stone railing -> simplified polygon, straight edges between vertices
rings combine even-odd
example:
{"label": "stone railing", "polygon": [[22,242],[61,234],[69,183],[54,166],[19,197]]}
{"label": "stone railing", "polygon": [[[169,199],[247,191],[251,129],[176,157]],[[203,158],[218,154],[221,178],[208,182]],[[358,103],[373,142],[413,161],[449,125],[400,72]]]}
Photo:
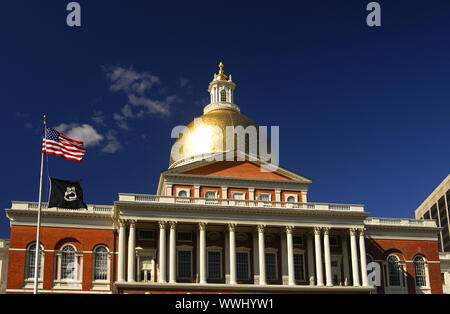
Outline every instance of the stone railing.
{"label": "stone railing", "polygon": [[335,204],[319,203],[278,202],[276,201],[246,200],[229,199],[209,198],[180,197],[172,196],[146,195],[140,194],[119,193],[119,201],[130,202],[153,203],[170,203],[193,204],[216,206],[226,206],[249,207],[283,208],[319,210],[342,211],[364,212],[364,205]]}
{"label": "stone railing", "polygon": [[364,223],[367,225],[391,226],[414,226],[433,227],[437,227],[436,222],[433,220],[414,219],[398,218],[374,218],[370,217],[372,218],[367,218]]}
{"label": "stone railing", "polygon": [[[43,202],[41,208],[44,212],[74,212],[83,213],[110,214],[113,212],[113,205],[87,205],[88,207],[87,209],[83,208],[77,209],[55,208],[48,208],[48,203]],[[12,203],[11,210],[38,210],[39,202],[31,202],[13,201]]]}

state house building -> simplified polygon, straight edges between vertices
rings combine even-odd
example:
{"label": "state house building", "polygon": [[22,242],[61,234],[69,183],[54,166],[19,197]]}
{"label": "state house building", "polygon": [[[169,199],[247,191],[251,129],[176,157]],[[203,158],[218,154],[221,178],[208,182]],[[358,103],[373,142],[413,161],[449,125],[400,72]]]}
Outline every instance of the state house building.
{"label": "state house building", "polygon": [[[209,86],[211,101],[204,109],[204,114],[186,127],[191,131],[180,136],[173,146],[181,147],[176,154],[171,154],[169,169],[161,172],[156,195],[120,193],[112,205],[88,205],[88,209],[43,208],[40,241],[39,293],[359,293],[442,293],[438,244],[439,229],[433,220],[400,219],[370,217],[363,205],[319,203],[308,202],[308,190],[313,180],[281,167],[271,173],[260,169],[268,162],[250,157],[247,137],[244,151],[233,149],[235,161],[219,160],[210,157],[225,154],[224,135],[214,131],[220,129],[225,135],[227,126],[257,126],[254,122],[242,114],[232,98],[236,84],[225,75],[222,65]],[[11,226],[7,283],[6,293],[33,293],[37,208],[37,202],[13,201],[11,207],[5,210]],[[379,267],[366,270],[375,262]]]}

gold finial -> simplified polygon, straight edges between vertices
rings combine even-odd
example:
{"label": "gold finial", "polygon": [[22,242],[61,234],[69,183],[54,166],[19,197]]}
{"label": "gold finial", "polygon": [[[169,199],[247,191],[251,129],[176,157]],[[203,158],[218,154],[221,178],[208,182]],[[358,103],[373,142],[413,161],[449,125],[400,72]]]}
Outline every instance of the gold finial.
{"label": "gold finial", "polygon": [[219,67],[220,68],[219,73],[216,77],[218,80],[227,80],[227,76],[224,73],[223,68],[224,66],[222,62],[220,62]]}

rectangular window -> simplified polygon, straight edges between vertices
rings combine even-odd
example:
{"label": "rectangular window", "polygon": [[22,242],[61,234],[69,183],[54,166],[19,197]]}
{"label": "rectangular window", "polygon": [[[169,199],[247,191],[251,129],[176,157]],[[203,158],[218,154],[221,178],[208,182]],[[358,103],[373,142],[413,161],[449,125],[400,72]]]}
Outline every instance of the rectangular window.
{"label": "rectangular window", "polygon": [[302,245],[304,244],[303,237],[304,236],[293,236],[293,244],[296,245]]}
{"label": "rectangular window", "polygon": [[304,261],[304,255],[300,253],[295,253],[294,256],[294,272],[295,280],[298,281],[303,281],[305,280]]}
{"label": "rectangular window", "polygon": [[179,250],[178,253],[178,277],[180,278],[191,279],[192,277],[192,252],[189,250]]}
{"label": "rectangular window", "polygon": [[215,199],[216,198],[217,192],[215,191],[205,191],[205,198]]}
{"label": "rectangular window", "polygon": [[154,234],[153,230],[139,230],[138,233],[138,239],[141,240],[154,240]]}
{"label": "rectangular window", "polygon": [[219,251],[209,251],[208,254],[208,278],[211,279],[221,279],[221,252]]}
{"label": "rectangular window", "polygon": [[249,278],[249,253],[247,252],[236,252],[236,274],[237,280],[248,280]]}
{"label": "rectangular window", "polygon": [[261,193],[263,194],[259,194],[259,200],[264,201],[270,201],[271,199],[271,195],[266,193]]}
{"label": "rectangular window", "polygon": [[266,279],[270,281],[277,280],[277,257],[276,253],[265,253],[266,274]]}
{"label": "rectangular window", "polygon": [[177,234],[177,239],[178,241],[187,242],[191,242],[192,240],[192,232],[188,231],[187,232],[183,231],[178,231]]}

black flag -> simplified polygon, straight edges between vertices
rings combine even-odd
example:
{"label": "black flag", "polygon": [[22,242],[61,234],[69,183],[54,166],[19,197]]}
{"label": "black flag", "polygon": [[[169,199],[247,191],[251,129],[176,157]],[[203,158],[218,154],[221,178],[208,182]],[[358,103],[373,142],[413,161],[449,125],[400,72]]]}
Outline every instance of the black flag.
{"label": "black flag", "polygon": [[87,205],[83,202],[83,194],[81,186],[79,181],[69,181],[50,178],[51,182],[51,188],[50,197],[49,201],[48,208],[54,207],[70,209],[78,209],[83,208],[87,209]]}

